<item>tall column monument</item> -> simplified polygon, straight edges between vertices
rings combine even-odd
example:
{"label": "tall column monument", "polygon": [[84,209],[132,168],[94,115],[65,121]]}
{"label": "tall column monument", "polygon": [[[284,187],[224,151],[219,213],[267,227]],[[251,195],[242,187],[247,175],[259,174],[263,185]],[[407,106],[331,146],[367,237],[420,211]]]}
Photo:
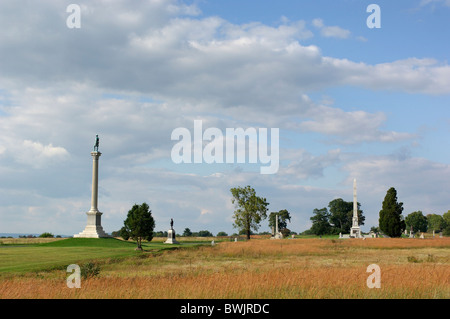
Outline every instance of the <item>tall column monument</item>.
{"label": "tall column monument", "polygon": [[101,217],[102,213],[98,210],[97,206],[98,202],[98,169],[99,157],[103,154],[98,151],[99,143],[99,139],[97,134],[96,141],[93,152],[90,153],[93,159],[92,180],[91,209],[87,213],[87,224],[85,228],[81,233],[74,235],[74,237],[83,238],[94,238],[109,237],[109,235],[105,233],[101,224]]}
{"label": "tall column monument", "polygon": [[352,226],[350,232],[350,237],[359,238],[361,238],[361,231],[359,226],[358,217],[357,196],[356,179],[354,179],[353,186],[353,211]]}
{"label": "tall column monument", "polygon": [[279,233],[278,224],[278,214],[275,214],[275,231],[272,237],[270,238],[273,239],[282,239],[283,237],[282,233],[280,231]]}

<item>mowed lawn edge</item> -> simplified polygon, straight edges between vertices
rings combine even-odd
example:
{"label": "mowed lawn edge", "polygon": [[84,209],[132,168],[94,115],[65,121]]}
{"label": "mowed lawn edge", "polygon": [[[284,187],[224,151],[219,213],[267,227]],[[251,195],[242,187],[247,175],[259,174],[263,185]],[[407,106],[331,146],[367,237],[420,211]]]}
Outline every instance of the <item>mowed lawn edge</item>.
{"label": "mowed lawn edge", "polygon": [[47,243],[17,246],[13,245],[4,245],[0,246],[0,275],[4,273],[15,274],[21,274],[29,272],[44,271],[63,268],[71,264],[83,263],[90,261],[98,261],[110,258],[121,258],[137,256],[143,253],[154,252],[170,249],[175,249],[183,246],[187,247],[204,244],[205,243],[185,243],[181,245],[167,245],[160,242],[156,243],[148,242],[143,243],[143,252],[134,250],[137,246],[135,242],[125,241],[113,238],[67,238],[69,239],[60,240]]}

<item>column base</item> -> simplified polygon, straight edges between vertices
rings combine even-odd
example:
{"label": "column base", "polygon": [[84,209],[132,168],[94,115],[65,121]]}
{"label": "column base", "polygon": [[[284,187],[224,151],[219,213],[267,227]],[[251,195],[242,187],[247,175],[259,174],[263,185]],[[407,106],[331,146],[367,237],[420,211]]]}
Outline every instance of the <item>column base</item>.
{"label": "column base", "polygon": [[112,237],[107,234],[104,231],[102,227],[103,226],[86,226],[86,228],[80,233],[73,236],[75,238],[103,238]]}
{"label": "column base", "polygon": [[174,229],[170,229],[169,231],[168,229],[168,237],[166,241],[163,243],[168,244],[180,244],[175,238],[175,231]]}
{"label": "column base", "polygon": [[88,212],[87,211],[88,221],[87,225],[85,228],[82,232],[73,236],[75,238],[102,238],[111,237],[104,231],[102,226],[101,225],[101,217],[102,213],[97,211],[92,211],[92,210]]}
{"label": "column base", "polygon": [[275,233],[270,239],[283,239],[283,236],[281,232],[277,232],[279,233]]}
{"label": "column base", "polygon": [[352,227],[350,231],[350,237],[357,238],[362,238],[360,227]]}

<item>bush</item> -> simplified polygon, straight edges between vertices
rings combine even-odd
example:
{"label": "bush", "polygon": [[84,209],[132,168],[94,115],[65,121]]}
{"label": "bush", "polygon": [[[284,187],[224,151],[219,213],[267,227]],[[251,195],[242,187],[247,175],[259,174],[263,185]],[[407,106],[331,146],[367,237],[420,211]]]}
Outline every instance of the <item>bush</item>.
{"label": "bush", "polygon": [[54,238],[54,235],[48,232],[45,232],[40,235],[39,234],[39,238]]}
{"label": "bush", "polygon": [[100,272],[100,267],[96,264],[92,262],[88,262],[84,264],[83,264],[80,269],[82,278],[85,279],[97,276]]}
{"label": "bush", "polygon": [[281,229],[280,231],[282,234],[284,238],[286,238],[290,235],[291,231],[287,228],[283,228],[285,229]]}
{"label": "bush", "polygon": [[207,230],[200,230],[198,233],[198,237],[213,237],[213,234]]}
{"label": "bush", "polygon": [[119,230],[119,236],[123,238],[123,240],[128,241],[129,237],[130,239],[130,235],[129,232],[125,229],[127,228],[123,227]]}
{"label": "bush", "polygon": [[450,236],[450,226],[448,226],[444,229],[443,234],[445,236]]}
{"label": "bush", "polygon": [[418,263],[421,262],[419,259],[414,256],[408,256],[407,258],[408,262],[414,263]]}
{"label": "bush", "polygon": [[217,237],[223,236],[227,236],[229,235],[225,232],[221,231],[222,232],[217,233]]}
{"label": "bush", "polygon": [[166,237],[168,236],[168,232],[166,231],[156,231],[158,232],[154,232],[154,237]]}

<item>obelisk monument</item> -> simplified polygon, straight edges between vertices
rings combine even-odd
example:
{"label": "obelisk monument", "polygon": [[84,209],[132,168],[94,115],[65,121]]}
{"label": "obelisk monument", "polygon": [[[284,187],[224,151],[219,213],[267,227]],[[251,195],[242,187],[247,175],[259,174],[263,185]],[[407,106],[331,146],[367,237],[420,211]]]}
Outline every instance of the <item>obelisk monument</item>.
{"label": "obelisk monument", "polygon": [[101,224],[101,217],[102,213],[98,210],[97,206],[98,202],[98,169],[99,157],[103,154],[98,151],[99,143],[99,139],[97,134],[96,141],[94,147],[94,151],[90,153],[93,159],[92,180],[91,209],[87,213],[87,224],[85,228],[81,233],[74,235],[74,237],[85,238],[92,238],[111,237],[105,233]]}
{"label": "obelisk monument", "polygon": [[278,214],[275,214],[275,232],[273,236],[272,235],[271,239],[282,239],[283,237],[282,233],[280,231],[279,233],[278,222]]}
{"label": "obelisk monument", "polygon": [[361,231],[359,226],[358,217],[357,195],[356,179],[354,179],[353,186],[353,211],[352,226],[350,232],[350,237],[357,238],[361,238]]}

